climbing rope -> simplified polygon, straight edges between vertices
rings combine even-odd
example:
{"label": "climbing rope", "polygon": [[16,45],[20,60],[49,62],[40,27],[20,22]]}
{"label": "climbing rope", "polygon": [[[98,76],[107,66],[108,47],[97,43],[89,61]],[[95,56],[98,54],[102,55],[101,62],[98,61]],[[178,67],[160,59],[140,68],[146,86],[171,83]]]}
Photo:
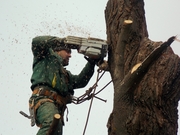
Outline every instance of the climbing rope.
{"label": "climbing rope", "polygon": [[95,88],[96,90],[97,85],[99,81],[102,77],[104,75],[105,71],[102,73],[100,77],[99,78],[99,74],[103,71],[98,69],[97,72],[98,70],[97,78],[95,84],[87,90],[86,91],[84,94],[78,97],[73,96],[72,102],[75,104],[80,104],[87,100],[89,100],[93,98],[94,97],[105,102],[107,101],[103,99],[96,96],[98,94],[108,86],[112,81],[112,80],[102,88],[102,89],[95,93],[96,92],[92,93],[92,92]]}
{"label": "climbing rope", "polygon": [[99,69],[96,71],[98,72],[95,84],[87,90],[84,94],[79,97],[78,98],[74,97],[72,102],[75,104],[79,104],[84,102],[84,101],[92,99],[91,100],[89,108],[87,117],[83,133],[83,135],[85,135],[85,133],[87,126],[90,114],[91,108],[92,108],[93,98],[96,98],[102,101],[106,102],[107,101],[103,99],[96,96],[98,94],[108,86],[112,81],[112,80],[101,89],[97,92],[96,93],[96,89],[98,85],[97,85],[99,81],[102,77],[104,75],[105,71],[101,74],[101,75],[100,77],[100,73],[103,71]]}

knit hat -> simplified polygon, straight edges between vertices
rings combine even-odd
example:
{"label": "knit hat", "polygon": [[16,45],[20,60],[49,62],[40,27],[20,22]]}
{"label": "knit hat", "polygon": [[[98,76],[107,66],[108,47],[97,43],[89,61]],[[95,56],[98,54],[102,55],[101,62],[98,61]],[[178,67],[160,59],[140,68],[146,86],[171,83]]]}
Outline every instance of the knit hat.
{"label": "knit hat", "polygon": [[52,50],[57,51],[65,50],[71,53],[71,47],[70,49],[67,45],[64,45],[56,47]]}

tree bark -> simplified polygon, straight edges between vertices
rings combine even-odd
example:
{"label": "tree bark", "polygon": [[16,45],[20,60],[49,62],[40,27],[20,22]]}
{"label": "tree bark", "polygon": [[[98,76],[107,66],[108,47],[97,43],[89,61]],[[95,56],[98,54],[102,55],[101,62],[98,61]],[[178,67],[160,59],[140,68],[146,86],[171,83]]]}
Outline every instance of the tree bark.
{"label": "tree bark", "polygon": [[109,0],[105,11],[105,15],[107,30],[107,36],[109,47],[109,53],[108,57],[109,69],[113,82],[114,88],[114,102],[113,109],[108,122],[108,135],[142,135],[140,134],[148,135],[177,135],[177,126],[178,113],[177,109],[180,96],[180,60],[178,56],[174,54],[170,46],[173,41],[174,41],[175,37],[171,37],[165,42],[154,42],[148,39],[148,34],[146,24],[144,6],[143,0]]}

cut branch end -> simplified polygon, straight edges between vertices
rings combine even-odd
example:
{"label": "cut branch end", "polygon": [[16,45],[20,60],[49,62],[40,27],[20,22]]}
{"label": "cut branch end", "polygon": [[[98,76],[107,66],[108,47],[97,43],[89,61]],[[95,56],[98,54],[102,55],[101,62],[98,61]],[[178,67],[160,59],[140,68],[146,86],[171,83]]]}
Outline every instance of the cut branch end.
{"label": "cut branch end", "polygon": [[51,135],[54,134],[57,127],[59,123],[60,118],[61,118],[60,114],[55,114],[54,117],[53,121],[49,130],[48,131],[47,135]]}
{"label": "cut branch end", "polygon": [[139,68],[142,64],[143,63],[139,63],[137,64],[132,68],[131,73],[131,74]]}
{"label": "cut branch end", "polygon": [[124,20],[124,25],[128,25],[133,23],[133,21],[131,20]]}

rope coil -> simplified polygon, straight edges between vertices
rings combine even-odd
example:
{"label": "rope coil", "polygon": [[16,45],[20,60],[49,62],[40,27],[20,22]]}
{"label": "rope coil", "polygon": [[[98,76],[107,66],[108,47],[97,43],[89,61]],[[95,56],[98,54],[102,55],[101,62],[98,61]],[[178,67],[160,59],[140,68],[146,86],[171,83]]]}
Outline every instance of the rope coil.
{"label": "rope coil", "polygon": [[99,78],[99,74],[103,71],[98,69],[97,72],[98,70],[97,78],[95,84],[87,90],[86,91],[84,94],[78,97],[73,96],[72,102],[75,104],[80,104],[86,101],[87,100],[89,100],[93,98],[94,97],[102,101],[106,102],[107,101],[103,99],[96,96],[98,94],[108,86],[112,81],[112,80],[101,89],[97,92],[95,94],[95,90],[93,93],[92,91],[96,89],[98,85],[97,85],[99,81],[102,77],[104,74],[105,72],[105,70]]}

